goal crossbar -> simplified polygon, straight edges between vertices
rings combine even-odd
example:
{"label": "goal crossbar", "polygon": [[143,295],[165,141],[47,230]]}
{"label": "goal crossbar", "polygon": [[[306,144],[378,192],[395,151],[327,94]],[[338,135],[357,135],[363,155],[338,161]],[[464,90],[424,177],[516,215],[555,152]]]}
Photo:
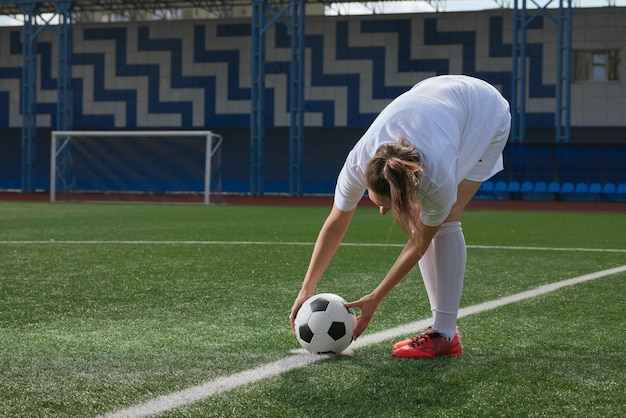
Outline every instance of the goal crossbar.
{"label": "goal crossbar", "polygon": [[[52,131],[51,136],[50,169],[50,202],[56,202],[57,168],[57,159],[60,154],[68,144],[70,137],[176,137],[202,137],[206,138],[205,154],[204,180],[204,204],[210,204],[211,162],[212,157],[222,144],[223,140],[222,136],[210,131]],[[213,146],[213,138],[217,140],[215,146]]]}

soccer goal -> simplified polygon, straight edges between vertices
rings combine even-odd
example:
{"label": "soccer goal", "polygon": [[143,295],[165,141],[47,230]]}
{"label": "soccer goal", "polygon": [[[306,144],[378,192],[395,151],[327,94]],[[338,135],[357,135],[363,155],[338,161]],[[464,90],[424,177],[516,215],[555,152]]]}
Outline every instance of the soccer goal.
{"label": "soccer goal", "polygon": [[65,200],[124,200],[176,201],[191,196],[202,196],[205,204],[222,202],[221,175],[221,153],[222,137],[210,131],[53,131],[51,135],[50,184],[50,201]]}

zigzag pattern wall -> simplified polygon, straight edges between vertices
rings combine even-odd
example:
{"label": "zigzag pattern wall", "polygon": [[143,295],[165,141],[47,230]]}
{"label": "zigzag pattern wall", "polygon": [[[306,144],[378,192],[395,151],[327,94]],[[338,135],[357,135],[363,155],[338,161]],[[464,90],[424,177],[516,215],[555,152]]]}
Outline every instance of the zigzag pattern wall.
{"label": "zigzag pattern wall", "polygon": [[[250,107],[250,22],[241,20],[217,21],[200,21],[75,25],[73,29],[72,81],[73,91],[73,129],[140,128],[209,128],[248,126]],[[389,101],[421,79],[437,74],[462,73],[484,78],[498,87],[507,98],[511,95],[511,11],[496,10],[486,12],[326,18],[312,17],[308,19],[306,31],[305,124],[309,126],[366,126]],[[290,57],[290,34],[284,25],[276,24],[267,32],[266,126],[289,126],[288,94]],[[21,28],[3,28],[0,32],[0,128],[21,127],[20,96],[22,51]],[[56,37],[46,29],[38,38],[38,86],[37,99],[38,127],[54,127],[56,110]],[[554,99],[555,86],[541,80],[546,64],[543,43],[529,43],[530,97]],[[550,126],[554,119],[553,113],[543,112],[540,105],[537,112],[530,109],[529,124]],[[543,32],[542,19],[538,19],[530,31]]]}

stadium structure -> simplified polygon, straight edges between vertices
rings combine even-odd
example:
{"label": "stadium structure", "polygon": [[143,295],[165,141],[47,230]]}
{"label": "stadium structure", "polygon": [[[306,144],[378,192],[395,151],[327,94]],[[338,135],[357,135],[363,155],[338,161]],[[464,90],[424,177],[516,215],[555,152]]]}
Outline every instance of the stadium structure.
{"label": "stadium structure", "polygon": [[[0,189],[28,192],[50,189],[51,131],[214,131],[222,138],[219,171],[220,190],[226,193],[303,195],[332,193],[336,176],[348,151],[378,113],[392,99],[426,77],[441,74],[466,74],[482,78],[496,86],[511,103],[513,125],[510,141],[505,151],[506,169],[483,187],[477,198],[626,200],[626,87],[620,56],[626,42],[626,10],[611,0],[596,8],[578,7],[570,0],[536,2],[527,0],[496,1],[487,10],[446,12],[446,3],[464,0],[430,1],[432,12],[397,14],[378,13],[383,2],[369,2],[372,14],[327,16],[324,11],[349,2],[257,0],[211,1],[153,0],[1,1],[0,15],[17,16],[24,24],[0,29]],[[128,151],[108,149],[106,141],[90,151],[102,156],[103,171],[124,172],[116,164],[115,153]],[[183,149],[172,152],[177,158],[159,161],[162,167],[189,164]],[[68,156],[63,165],[71,177],[77,175]],[[133,150],[134,155],[149,155],[149,151]]]}

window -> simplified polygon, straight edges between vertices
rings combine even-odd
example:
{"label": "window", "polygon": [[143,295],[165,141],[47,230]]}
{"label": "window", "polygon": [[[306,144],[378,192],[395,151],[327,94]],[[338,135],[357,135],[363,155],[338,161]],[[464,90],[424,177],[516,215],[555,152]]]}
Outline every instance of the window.
{"label": "window", "polygon": [[620,50],[595,50],[593,51],[575,51],[575,81],[616,81],[620,79]]}

